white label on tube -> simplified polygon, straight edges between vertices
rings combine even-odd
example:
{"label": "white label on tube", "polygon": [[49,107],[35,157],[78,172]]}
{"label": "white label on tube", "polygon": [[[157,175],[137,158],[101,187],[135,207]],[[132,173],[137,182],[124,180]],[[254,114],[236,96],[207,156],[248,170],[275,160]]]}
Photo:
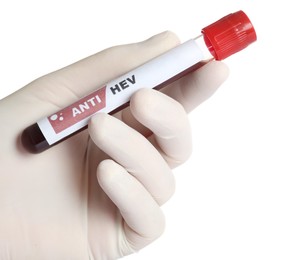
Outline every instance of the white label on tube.
{"label": "white label on tube", "polygon": [[142,88],[153,88],[168,80],[199,62],[203,59],[203,53],[194,40],[190,40],[182,44],[155,58],[137,68],[106,84],[106,85],[71,105],[49,116],[38,121],[37,123],[50,146],[51,145],[66,137],[87,125],[91,116],[98,112],[108,113],[128,102],[133,93]]}

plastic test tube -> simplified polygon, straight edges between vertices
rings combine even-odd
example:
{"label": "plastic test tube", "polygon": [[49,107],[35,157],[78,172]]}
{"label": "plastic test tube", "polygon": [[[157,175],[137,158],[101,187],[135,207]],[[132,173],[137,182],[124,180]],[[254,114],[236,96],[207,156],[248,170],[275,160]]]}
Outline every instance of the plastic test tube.
{"label": "plastic test tube", "polygon": [[182,44],[151,60],[137,68],[111,81],[73,104],[38,121],[24,130],[21,138],[23,146],[31,153],[39,153],[57,144],[87,127],[88,121],[95,113],[102,112],[112,114],[129,104],[130,97],[139,89],[145,87],[158,89],[178,79],[202,66],[202,63],[213,59],[222,60],[235,53],[243,49],[256,40],[256,34],[252,24],[246,14],[242,10],[228,15],[202,29],[201,35]]}

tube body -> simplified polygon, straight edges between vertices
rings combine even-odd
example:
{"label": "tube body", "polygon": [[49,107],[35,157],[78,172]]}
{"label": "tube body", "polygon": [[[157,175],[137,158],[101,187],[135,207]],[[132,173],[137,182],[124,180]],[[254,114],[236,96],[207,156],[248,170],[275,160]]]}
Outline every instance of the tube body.
{"label": "tube body", "polygon": [[203,60],[207,60],[213,58],[204,43],[203,37],[199,37],[188,41],[151,60],[139,67],[113,80],[81,99],[65,108],[39,120],[34,124],[25,129],[22,135],[22,140],[23,144],[27,150],[33,153],[39,153],[80,131],[86,127],[90,118],[96,113],[101,112],[112,114],[129,103],[130,97],[138,90],[142,88],[159,88],[173,81],[198,68]]}
{"label": "tube body", "polygon": [[141,88],[160,88],[196,69],[203,65],[201,61],[207,61],[214,58],[218,60],[221,60],[243,49],[256,40],[256,33],[247,15],[242,10],[228,15],[202,29],[202,35],[194,39],[184,43],[155,58],[135,69],[108,83],[75,103],[40,120],[23,131],[21,139],[24,146],[27,150],[33,153],[39,153],[71,136],[87,127],[88,121],[93,114],[100,112],[113,114],[128,104],[132,94]]}

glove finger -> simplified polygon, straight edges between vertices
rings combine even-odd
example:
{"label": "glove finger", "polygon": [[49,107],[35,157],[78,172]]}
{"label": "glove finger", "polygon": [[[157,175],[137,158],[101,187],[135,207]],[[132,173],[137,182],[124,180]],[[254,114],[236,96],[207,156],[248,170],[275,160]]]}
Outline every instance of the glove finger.
{"label": "glove finger", "polygon": [[190,155],[192,150],[191,131],[187,115],[182,105],[175,100],[162,93],[155,90],[147,89],[142,89],[133,96],[131,100],[131,110],[133,115],[138,121],[151,130],[154,134],[154,138],[152,140],[160,150],[161,153],[171,167],[177,166],[187,160]]}
{"label": "glove finger", "polygon": [[[182,105],[187,113],[191,112],[194,109],[213,95],[226,79],[229,73],[228,67],[223,63],[218,61],[214,61],[206,64],[198,70],[172,83],[161,90],[162,92],[176,100]],[[127,109],[123,110],[120,118],[127,124],[136,129],[144,135],[148,137],[151,133],[151,131],[140,123],[132,114],[131,109]]]}
{"label": "glove finger", "polygon": [[174,177],[168,165],[161,155],[149,141],[142,135],[119,120],[106,114],[100,113],[91,118],[88,130],[93,141],[98,147],[126,169],[131,174],[145,187],[158,203],[160,205],[167,201],[174,192]]}
{"label": "glove finger", "polygon": [[105,160],[100,163],[97,172],[98,181],[103,190],[118,208],[125,222],[123,226],[119,225],[121,229],[119,233],[121,241],[119,245],[121,252],[125,255],[136,251],[142,248],[160,236],[164,230],[165,223],[164,216],[159,206],[140,182],[130,174],[120,165],[111,160]]}
{"label": "glove finger", "polygon": [[227,78],[229,74],[229,70],[226,64],[222,62],[218,61],[213,61],[206,64],[198,70],[186,76],[164,88],[163,92],[178,101],[185,109],[188,113],[194,109],[212,96]]}

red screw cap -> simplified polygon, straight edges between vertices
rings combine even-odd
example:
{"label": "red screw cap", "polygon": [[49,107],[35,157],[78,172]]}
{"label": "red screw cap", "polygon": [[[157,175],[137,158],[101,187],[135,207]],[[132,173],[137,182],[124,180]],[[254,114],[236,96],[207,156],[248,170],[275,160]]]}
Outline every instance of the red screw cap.
{"label": "red screw cap", "polygon": [[222,60],[239,51],[245,48],[250,44],[254,42],[257,38],[256,33],[252,24],[246,14],[242,10],[237,12],[233,13],[226,16],[206,27],[202,29],[202,33],[204,37],[205,42],[209,50],[216,60]]}

